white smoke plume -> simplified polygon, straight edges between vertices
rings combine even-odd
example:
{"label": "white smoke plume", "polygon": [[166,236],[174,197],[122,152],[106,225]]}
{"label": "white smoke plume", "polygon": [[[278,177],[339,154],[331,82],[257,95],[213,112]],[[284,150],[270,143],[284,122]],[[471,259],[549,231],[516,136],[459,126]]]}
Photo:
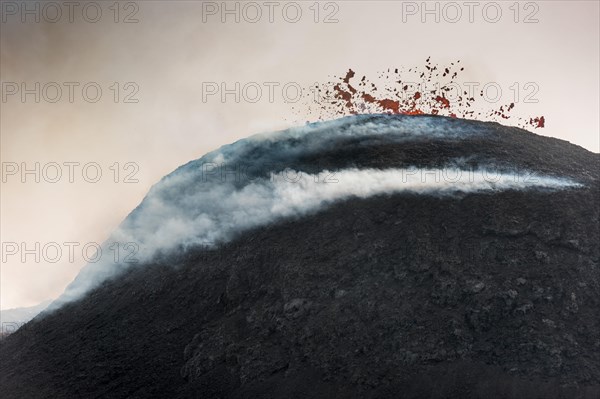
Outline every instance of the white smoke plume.
{"label": "white smoke plume", "polygon": [[338,139],[384,135],[394,140],[445,139],[460,140],[477,135],[494,135],[487,125],[443,118],[421,117],[356,116],[265,135],[255,136],[221,148],[179,168],[154,186],[140,205],[132,212],[104,245],[121,248],[121,257],[103,256],[98,262],[86,265],[60,298],[53,304],[52,308],[79,298],[104,281],[133,265],[152,261],[156,256],[199,246],[218,246],[253,228],[271,224],[286,218],[301,216],[318,211],[335,202],[351,198],[366,198],[377,195],[407,193],[442,196],[472,193],[492,193],[504,190],[523,190],[536,189],[557,190],[577,188],[582,185],[570,179],[538,175],[525,171],[499,171],[490,166],[473,170],[464,168],[464,159],[457,159],[446,167],[438,169],[361,169],[351,167],[333,171],[322,170],[312,173],[302,170],[272,165],[336,147]]}
{"label": "white smoke plume", "polygon": [[[115,233],[116,242],[137,242],[142,249],[143,261],[149,261],[157,251],[164,252],[179,246],[190,247],[196,245],[217,244],[231,240],[236,234],[251,228],[272,223],[283,218],[302,215],[319,210],[331,203],[352,197],[365,198],[377,195],[407,192],[421,194],[438,195],[538,188],[559,189],[579,187],[579,184],[567,179],[537,176],[529,173],[506,174],[487,170],[433,169],[390,169],[384,170],[351,168],[335,172],[325,171],[318,174],[310,174],[289,170],[276,174],[271,174],[271,178],[254,181],[240,188],[234,184],[225,182],[209,184],[209,189],[180,196],[174,201],[172,196],[165,197],[158,192],[152,193],[146,198],[146,205],[134,224],[124,226]],[[187,186],[184,175],[168,182],[169,188]]]}
{"label": "white smoke plume", "polygon": [[[350,198],[366,198],[382,194],[409,193],[438,196],[482,192],[491,193],[504,190],[520,190],[540,188],[555,190],[581,187],[579,183],[566,179],[522,173],[509,174],[486,170],[436,169],[347,169],[335,172],[324,171],[318,174],[309,174],[290,170],[277,174],[272,174],[270,179],[260,179],[238,189],[234,183],[209,184],[211,188],[186,195],[180,189],[190,184],[185,175],[174,177],[165,182],[164,191],[177,190],[180,194],[174,202],[172,195],[164,196],[162,190],[153,190],[145,200],[145,205],[132,225],[125,224],[113,234],[108,243],[117,243],[124,247],[133,244],[136,249],[129,260],[136,260],[142,263],[150,261],[158,253],[167,253],[171,250],[199,246],[212,246],[229,241],[239,234],[252,228],[273,223],[285,218],[303,215],[320,210],[335,202]],[[109,261],[102,259],[99,263],[87,266],[64,294],[62,300],[76,299],[108,277],[127,266],[125,260],[119,265],[111,256]]]}

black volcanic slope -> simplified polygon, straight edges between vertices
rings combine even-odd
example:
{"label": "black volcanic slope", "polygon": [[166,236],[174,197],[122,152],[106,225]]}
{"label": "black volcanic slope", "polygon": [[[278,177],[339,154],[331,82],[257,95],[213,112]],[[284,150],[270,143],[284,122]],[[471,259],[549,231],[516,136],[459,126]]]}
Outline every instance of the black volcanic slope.
{"label": "black volcanic slope", "polygon": [[219,248],[178,253],[131,270],[103,284],[81,300],[31,322],[0,342],[0,397],[11,398],[528,398],[600,398],[600,345],[599,156],[569,143],[494,124],[471,123],[495,131],[493,138],[388,142],[384,137],[353,139],[297,160],[299,167],[368,167],[439,166],[456,157],[491,160],[500,165],[516,166],[557,176],[567,176],[584,183],[586,187],[550,192],[543,190],[508,191],[443,197],[401,194],[347,200],[310,215],[254,229]]}

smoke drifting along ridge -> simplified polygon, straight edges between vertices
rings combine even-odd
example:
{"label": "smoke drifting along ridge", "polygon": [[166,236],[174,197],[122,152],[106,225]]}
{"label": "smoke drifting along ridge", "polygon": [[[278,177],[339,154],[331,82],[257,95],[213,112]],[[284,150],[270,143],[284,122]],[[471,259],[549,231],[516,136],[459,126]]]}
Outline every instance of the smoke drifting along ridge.
{"label": "smoke drifting along ridge", "polygon": [[103,246],[119,245],[122,249],[120,259],[105,255],[96,263],[88,263],[51,308],[77,299],[102,282],[137,262],[141,264],[152,261],[155,256],[199,246],[215,246],[234,239],[236,235],[253,228],[273,223],[285,218],[302,216],[319,210],[337,201],[355,197],[359,198],[396,193],[410,193],[424,195],[458,195],[479,192],[491,193],[502,190],[546,189],[555,190],[574,188],[582,185],[570,179],[536,175],[525,171],[498,171],[492,164],[474,169],[460,168],[464,161],[459,159],[443,168],[396,168],[382,169],[364,168],[321,169],[317,166],[291,168],[295,161],[307,155],[337,148],[341,139],[386,135],[394,140],[445,139],[460,140],[479,135],[490,134],[484,125],[474,125],[463,121],[429,117],[379,116],[362,115],[291,129],[281,132],[254,136],[223,147],[177,169],[154,186],[143,201],[125,220]]}
{"label": "smoke drifting along ridge", "polygon": [[143,213],[136,218],[135,223],[122,226],[114,235],[116,242],[137,242],[141,247],[142,261],[149,261],[158,252],[164,252],[177,247],[192,247],[198,245],[213,245],[228,241],[237,233],[254,227],[271,223],[285,217],[300,216],[308,212],[316,211],[333,202],[351,197],[365,198],[379,194],[406,192],[437,195],[539,187],[557,189],[576,187],[577,183],[564,179],[531,176],[527,173],[505,174],[487,170],[433,169],[367,169],[346,169],[335,172],[325,171],[318,174],[311,174],[290,170],[271,175],[269,179],[258,179],[239,188],[234,182],[214,182],[206,184],[202,189],[179,196],[181,188],[197,183],[187,175],[178,176],[165,187],[165,191],[154,192],[147,197]]}

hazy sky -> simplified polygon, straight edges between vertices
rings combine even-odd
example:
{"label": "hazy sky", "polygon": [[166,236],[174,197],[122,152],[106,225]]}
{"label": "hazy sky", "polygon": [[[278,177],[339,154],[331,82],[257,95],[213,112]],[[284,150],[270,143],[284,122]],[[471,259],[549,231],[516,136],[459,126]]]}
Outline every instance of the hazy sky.
{"label": "hazy sky", "polygon": [[[388,68],[420,66],[429,55],[438,64],[460,60],[465,69],[464,80],[482,85],[493,83],[502,89],[502,103],[516,102],[515,113],[523,117],[545,115],[547,127],[535,132],[567,140],[595,152],[599,152],[599,1],[472,2],[404,2],[400,1],[274,2],[139,1],[135,2],[18,2],[2,1],[0,28],[1,132],[2,181],[1,190],[1,239],[4,251],[0,273],[0,308],[28,306],[59,295],[85,262],[81,248],[101,242],[140,201],[153,183],[178,166],[213,149],[249,135],[302,123],[308,118],[299,111],[304,100],[293,103],[297,86],[307,95],[313,82],[326,82],[352,68],[359,75],[375,76]],[[39,162],[39,183],[35,172],[22,175],[22,169],[34,170]],[[206,90],[217,87],[220,93],[210,95]],[[75,249],[72,261],[66,241]],[[230,92],[221,99],[222,84]],[[262,87],[262,96],[256,98],[256,87]],[[22,249],[32,250],[22,260]],[[240,88],[236,102],[236,82]]]}

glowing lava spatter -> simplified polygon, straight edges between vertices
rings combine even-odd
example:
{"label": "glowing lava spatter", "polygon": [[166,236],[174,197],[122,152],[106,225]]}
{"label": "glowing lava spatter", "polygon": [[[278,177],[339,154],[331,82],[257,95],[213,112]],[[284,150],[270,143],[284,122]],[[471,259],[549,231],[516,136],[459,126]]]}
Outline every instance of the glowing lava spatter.
{"label": "glowing lava spatter", "polygon": [[[514,117],[510,113],[515,107],[515,102],[501,105],[497,108],[485,110],[476,110],[474,106],[486,102],[482,89],[478,97],[462,88],[456,79],[464,69],[460,64],[460,60],[444,67],[432,64],[429,57],[422,68],[411,68],[404,72],[400,68],[390,69],[378,76],[380,82],[379,86],[364,76],[355,83],[355,72],[351,69],[342,77],[334,77],[333,81],[314,85],[315,99],[307,106],[309,115],[320,120],[330,119],[341,115],[375,113],[405,114],[409,115],[428,114],[498,122],[511,119],[520,127],[544,128],[545,124],[544,116],[526,118]],[[410,82],[402,79],[402,73],[418,79],[420,83]]]}

